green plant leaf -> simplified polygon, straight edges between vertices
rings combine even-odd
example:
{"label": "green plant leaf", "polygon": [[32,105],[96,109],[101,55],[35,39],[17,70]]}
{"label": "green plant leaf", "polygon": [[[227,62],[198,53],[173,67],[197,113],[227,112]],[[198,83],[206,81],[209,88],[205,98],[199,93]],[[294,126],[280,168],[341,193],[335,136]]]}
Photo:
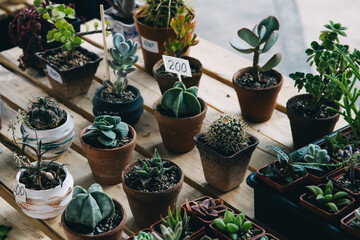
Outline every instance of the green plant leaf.
{"label": "green plant leaf", "polygon": [[217,228],[218,228],[223,231],[226,231],[226,225],[223,219],[219,218],[218,218],[214,220],[214,222]]}
{"label": "green plant leaf", "polygon": [[233,48],[242,53],[248,54],[254,52],[254,48],[248,48],[250,47],[246,45],[242,42],[237,39],[233,38],[230,40],[230,44]]}
{"label": "green plant leaf", "polygon": [[269,16],[261,21],[258,26],[258,30],[260,30],[264,25],[266,28],[266,33],[264,37],[262,38],[266,41],[269,38],[270,34],[274,31],[279,30],[280,25],[279,24],[278,20],[273,16]]}
{"label": "green plant leaf", "polygon": [[260,44],[258,37],[250,30],[246,28],[243,28],[238,31],[238,36],[250,45],[254,47],[258,47]]}
{"label": "green plant leaf", "polygon": [[226,223],[226,228],[229,233],[236,233],[239,229],[239,228],[236,224],[232,223],[228,223],[227,225]]}
{"label": "green plant leaf", "polygon": [[272,47],[277,41],[279,37],[279,35],[278,31],[273,31],[275,32],[272,32],[267,41],[266,41],[264,46],[262,50],[260,51],[263,53],[265,53],[272,48]]}
{"label": "green plant leaf", "polygon": [[330,202],[326,204],[333,212],[338,212],[338,208],[337,208],[336,204],[332,203],[334,202]]}
{"label": "green plant leaf", "polygon": [[276,53],[278,54],[274,54],[272,58],[263,66],[262,66],[260,70],[261,72],[265,72],[269,71],[275,67],[280,63],[282,56],[280,53]]}

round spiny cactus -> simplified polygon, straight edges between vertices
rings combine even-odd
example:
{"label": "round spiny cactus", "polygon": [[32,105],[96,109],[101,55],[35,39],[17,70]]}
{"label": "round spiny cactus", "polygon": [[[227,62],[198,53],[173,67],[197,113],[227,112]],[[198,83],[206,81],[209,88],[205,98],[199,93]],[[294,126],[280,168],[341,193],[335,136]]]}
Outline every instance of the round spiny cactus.
{"label": "round spiny cactus", "polygon": [[37,130],[51,129],[59,126],[63,121],[66,116],[66,112],[58,106],[56,102],[53,98],[47,97],[38,97],[32,102],[30,104],[29,110],[27,111],[28,121],[31,126]]}
{"label": "round spiny cactus", "polygon": [[224,152],[227,154],[232,154],[237,152],[247,146],[249,141],[249,137],[247,133],[246,134],[247,124],[241,117],[229,114],[220,114],[209,126],[205,134],[204,139],[207,145],[220,152]]}

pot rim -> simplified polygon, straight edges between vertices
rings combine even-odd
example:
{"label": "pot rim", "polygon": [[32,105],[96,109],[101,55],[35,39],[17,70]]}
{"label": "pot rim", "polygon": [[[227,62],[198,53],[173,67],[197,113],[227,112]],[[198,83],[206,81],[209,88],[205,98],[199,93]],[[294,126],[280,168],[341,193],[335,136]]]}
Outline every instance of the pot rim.
{"label": "pot rim", "polygon": [[240,69],[233,75],[232,80],[234,86],[244,89],[256,92],[262,92],[260,91],[270,90],[283,85],[284,79],[283,75],[279,72],[273,69],[272,69],[266,72],[271,72],[280,77],[280,80],[278,84],[266,88],[254,89],[246,87],[239,86],[235,81],[237,77],[238,76],[239,76],[241,72],[244,72],[240,75],[242,75],[251,71],[252,69],[252,67],[246,67]]}
{"label": "pot rim", "polygon": [[81,132],[79,137],[80,139],[81,144],[83,144],[87,148],[91,149],[95,151],[104,152],[109,152],[121,150],[128,146],[133,145],[136,140],[137,135],[135,130],[131,125],[127,124],[129,128],[129,130],[132,135],[133,139],[127,144],[123,146],[117,148],[107,149],[98,148],[94,147],[89,144],[86,143],[82,138],[83,136],[86,132],[89,126],[92,126],[92,124],[84,128]]}
{"label": "pot rim", "polygon": [[121,180],[123,184],[123,187],[126,187],[132,191],[140,194],[149,195],[162,194],[174,191],[175,190],[183,185],[184,177],[184,173],[180,167],[174,162],[170,160],[164,159],[161,160],[165,160],[173,164],[173,165],[177,167],[177,168],[180,173],[180,178],[178,182],[173,187],[166,190],[164,190],[160,192],[147,192],[139,190],[134,189],[127,185],[125,181],[125,178],[126,174],[134,168],[134,166],[138,164],[138,162],[132,162],[125,166],[125,167],[122,171],[121,176]]}
{"label": "pot rim", "polygon": [[[340,168],[330,174],[325,178],[328,180],[332,180],[334,185],[339,189],[341,189],[346,192],[351,196],[360,196],[360,191],[359,193],[355,193],[351,191],[351,190],[344,187],[338,184],[337,182],[333,181],[334,178],[340,175],[346,174],[345,168],[344,167],[340,167]],[[355,172],[359,172],[360,174],[360,169],[356,167],[355,168]]]}
{"label": "pot rim", "polygon": [[137,94],[137,96],[131,101],[123,103],[116,103],[110,102],[100,97],[100,94],[98,94],[101,90],[106,88],[108,87],[104,86],[97,88],[95,93],[94,97],[96,97],[107,103],[117,105],[124,105],[132,103],[136,101],[141,97],[140,90],[134,86],[133,85],[129,85],[127,86],[134,89],[132,90],[135,90]]}
{"label": "pot rim", "polygon": [[90,239],[93,238],[97,238],[102,237],[106,235],[109,235],[119,230],[119,228],[123,228],[124,227],[126,222],[127,216],[126,212],[123,206],[120,202],[113,198],[112,199],[114,203],[114,204],[119,206],[119,210],[121,210],[123,217],[120,223],[113,229],[104,233],[99,234],[97,235],[93,235],[81,234],[76,232],[72,230],[66,225],[65,216],[65,212],[64,210],[61,216],[61,224],[65,230],[69,232],[72,234],[76,235],[80,237],[85,237]]}
{"label": "pot rim", "polygon": [[[203,66],[201,62],[196,58],[189,56],[181,56],[181,58],[188,60],[189,60],[189,64],[191,65],[190,63],[191,61],[195,64],[201,65],[200,66],[199,72],[192,74],[192,77],[188,77],[184,76],[184,78],[192,78],[201,76],[203,72]],[[163,60],[161,57],[161,59],[157,61],[154,65],[152,69],[153,75],[161,76],[157,71],[157,70],[162,62],[163,64]],[[172,79],[178,79],[178,77],[167,77],[165,78]]]}

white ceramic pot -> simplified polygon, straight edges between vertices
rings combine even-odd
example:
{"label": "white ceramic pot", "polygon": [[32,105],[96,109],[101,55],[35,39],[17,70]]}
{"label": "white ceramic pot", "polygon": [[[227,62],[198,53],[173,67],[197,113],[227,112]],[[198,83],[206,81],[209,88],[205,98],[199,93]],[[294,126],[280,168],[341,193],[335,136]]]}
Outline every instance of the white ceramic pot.
{"label": "white ceramic pot", "polygon": [[129,24],[124,23],[114,18],[113,16],[116,15],[117,11],[111,7],[104,12],[105,14],[105,20],[110,22],[110,26],[112,29],[112,34],[115,35],[116,33],[120,33],[124,36],[126,40],[130,39],[135,42],[135,41],[139,42],[139,36],[137,32],[135,27],[135,23]]}
{"label": "white ceramic pot", "polygon": [[[44,130],[37,130],[38,138],[40,140],[42,140],[42,146],[41,148],[43,151],[48,150],[43,156],[43,159],[51,159],[56,158],[59,156],[69,148],[71,144],[75,134],[74,127],[74,121],[70,115],[66,110],[67,117],[66,122],[60,126],[52,129]],[[21,131],[23,139],[27,136],[26,142],[32,146],[36,148],[37,145],[36,140],[35,132],[24,123],[21,126]],[[27,152],[33,155],[35,154],[33,150],[29,148],[26,148]]]}
{"label": "white ceramic pot", "polygon": [[[59,185],[54,188],[45,190],[32,190],[25,188],[25,185],[19,182],[20,177],[26,169],[22,169],[17,173],[15,182],[13,186],[13,193],[14,193],[16,202],[25,214],[33,218],[42,219],[46,219],[53,218],[62,213],[72,198],[72,192],[74,184],[74,181],[72,176],[65,166],[62,167],[66,174],[66,177],[62,185]],[[62,165],[57,162],[50,163],[58,166]],[[48,160],[44,160],[43,163],[49,163],[52,161]],[[33,163],[35,166],[36,162]]]}

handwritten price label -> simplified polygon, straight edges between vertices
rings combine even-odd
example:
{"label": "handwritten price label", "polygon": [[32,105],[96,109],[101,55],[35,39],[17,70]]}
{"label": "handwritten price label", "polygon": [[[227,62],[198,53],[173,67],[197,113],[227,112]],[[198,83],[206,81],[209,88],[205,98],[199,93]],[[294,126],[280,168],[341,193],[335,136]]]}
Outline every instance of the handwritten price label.
{"label": "handwritten price label", "polygon": [[48,75],[56,81],[62,84],[63,82],[60,74],[54,69],[48,65],[46,65],[46,69],[48,73]]}
{"label": "handwritten price label", "polygon": [[26,196],[25,185],[21,183],[15,183],[13,188],[13,192],[15,196],[18,200],[22,202],[26,202]]}
{"label": "handwritten price label", "polygon": [[184,76],[190,77],[192,76],[191,71],[190,65],[188,60],[174,57],[163,55],[162,56],[165,68],[166,71],[169,72]]}
{"label": "handwritten price label", "polygon": [[141,37],[142,44],[142,48],[150,52],[157,53],[159,53],[158,43],[155,41],[150,40],[143,37]]}

